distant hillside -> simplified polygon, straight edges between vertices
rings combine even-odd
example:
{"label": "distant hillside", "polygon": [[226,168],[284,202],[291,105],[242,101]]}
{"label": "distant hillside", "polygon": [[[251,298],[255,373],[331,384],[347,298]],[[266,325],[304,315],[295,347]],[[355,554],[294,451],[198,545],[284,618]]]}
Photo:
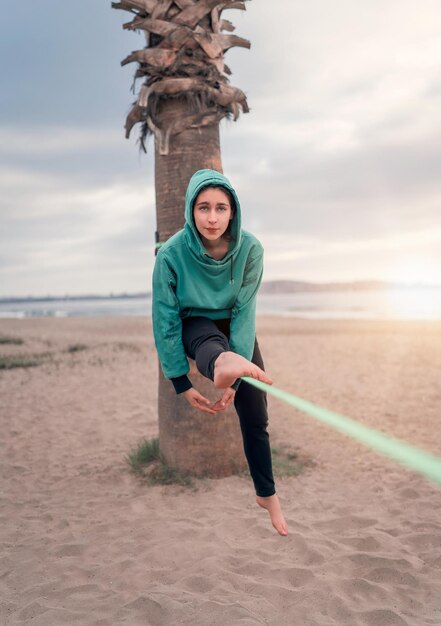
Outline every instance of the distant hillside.
{"label": "distant hillside", "polygon": [[396,289],[425,288],[430,286],[420,284],[408,285],[397,283],[381,281],[364,281],[342,282],[318,283],[314,283],[303,281],[276,280],[274,281],[267,281],[263,282],[260,288],[260,292],[264,294],[286,294],[303,292],[323,292],[330,291],[334,292],[359,291],[374,291]]}

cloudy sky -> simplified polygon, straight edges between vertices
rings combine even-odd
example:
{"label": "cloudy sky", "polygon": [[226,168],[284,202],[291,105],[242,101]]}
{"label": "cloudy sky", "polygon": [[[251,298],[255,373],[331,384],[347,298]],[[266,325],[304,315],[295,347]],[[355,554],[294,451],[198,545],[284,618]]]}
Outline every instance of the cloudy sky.
{"label": "cloudy sky", "polygon": [[[233,72],[231,82],[245,91],[252,111],[234,123],[223,121],[220,128],[224,171],[238,191],[244,213],[244,225],[260,238],[265,247],[265,277],[324,282],[369,279],[441,284],[441,13],[439,0],[333,0],[278,0],[270,4],[253,0],[246,11],[229,11],[223,15],[234,22],[237,34],[252,41],[251,50],[233,49],[225,57]],[[3,9],[0,33],[1,69],[0,116],[0,296],[136,292],[150,290],[155,222],[152,150],[147,156],[138,152],[136,127],[129,141],[124,138],[123,125],[133,97],[130,91],[134,66],[120,67],[120,60],[144,44],[142,36],[121,30],[129,14],[110,9],[110,2],[99,0],[8,2],[0,0]]]}

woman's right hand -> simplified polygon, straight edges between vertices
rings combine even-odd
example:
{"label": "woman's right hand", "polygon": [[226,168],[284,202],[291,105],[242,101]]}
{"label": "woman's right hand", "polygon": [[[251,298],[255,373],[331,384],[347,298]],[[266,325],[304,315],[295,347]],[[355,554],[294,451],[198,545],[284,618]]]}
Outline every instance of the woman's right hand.
{"label": "woman's right hand", "polygon": [[192,387],[186,391],[182,394],[191,406],[205,412],[212,414],[216,414],[217,411],[210,408],[211,402],[196,390],[196,389]]}

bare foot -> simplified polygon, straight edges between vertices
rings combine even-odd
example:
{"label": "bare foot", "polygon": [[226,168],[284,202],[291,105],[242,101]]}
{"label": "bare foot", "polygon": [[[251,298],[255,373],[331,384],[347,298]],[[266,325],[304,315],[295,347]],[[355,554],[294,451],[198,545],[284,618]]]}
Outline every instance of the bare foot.
{"label": "bare foot", "polygon": [[235,380],[244,376],[248,376],[271,385],[272,381],[261,368],[246,359],[240,355],[230,351],[226,351],[219,355],[215,362],[214,371],[214,385],[216,388],[225,389],[231,386]]}
{"label": "bare foot", "polygon": [[256,496],[256,500],[257,504],[266,509],[269,513],[273,527],[275,528],[280,535],[284,536],[288,536],[288,527],[282,512],[279,500],[277,494],[268,497],[264,497]]}

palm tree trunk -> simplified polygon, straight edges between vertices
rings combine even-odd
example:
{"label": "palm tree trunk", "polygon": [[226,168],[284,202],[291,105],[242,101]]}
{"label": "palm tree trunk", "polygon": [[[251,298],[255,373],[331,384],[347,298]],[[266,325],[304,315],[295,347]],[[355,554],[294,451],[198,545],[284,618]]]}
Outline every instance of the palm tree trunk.
{"label": "palm tree trunk", "polygon": [[[209,168],[222,172],[219,135],[219,123],[199,128],[186,129],[170,138],[171,145],[168,154],[160,154],[160,138],[155,135],[155,177],[157,228],[159,241],[163,242],[184,226],[184,205],[186,188],[191,177],[195,171],[199,169]],[[188,111],[188,105],[184,96],[165,100],[161,105],[160,118],[162,127],[167,129],[172,121],[184,116]]]}
{"label": "palm tree trunk", "polygon": [[[225,477],[246,467],[238,418],[233,408],[211,415],[192,408],[181,395],[176,395],[171,382],[165,379],[159,366],[158,412],[160,449],[168,464],[177,469],[187,471],[196,476]],[[164,242],[173,234],[183,227],[185,192],[192,174],[198,169],[209,168],[222,172],[219,135],[219,122],[198,128],[189,128],[170,138],[170,149],[163,155],[159,134],[155,134],[155,175],[157,226],[157,235],[159,242]],[[167,128],[172,121],[189,114],[189,105],[185,96],[164,100],[159,115],[161,128]],[[214,388],[213,384],[197,372],[193,362],[191,362],[191,378],[196,389],[213,401],[221,395]]]}

